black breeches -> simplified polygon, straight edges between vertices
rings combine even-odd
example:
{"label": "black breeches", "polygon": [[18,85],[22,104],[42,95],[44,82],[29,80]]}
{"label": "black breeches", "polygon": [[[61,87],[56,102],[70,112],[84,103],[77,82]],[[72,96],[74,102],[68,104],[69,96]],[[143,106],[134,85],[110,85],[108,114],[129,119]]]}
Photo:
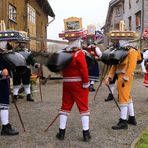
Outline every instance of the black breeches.
{"label": "black breeches", "polygon": [[14,72],[13,73],[13,85],[20,85],[22,82],[23,85],[27,85],[30,84],[30,80],[31,72],[30,68],[27,68],[23,74],[18,74]]}
{"label": "black breeches", "polygon": [[112,81],[111,80],[109,84],[114,84],[116,82],[117,78],[117,74],[116,73]]}
{"label": "black breeches", "polygon": [[9,79],[2,79],[4,80],[0,80],[0,104],[7,104],[8,106],[9,102],[9,86],[10,88],[9,83],[10,85],[9,81],[10,83]]}

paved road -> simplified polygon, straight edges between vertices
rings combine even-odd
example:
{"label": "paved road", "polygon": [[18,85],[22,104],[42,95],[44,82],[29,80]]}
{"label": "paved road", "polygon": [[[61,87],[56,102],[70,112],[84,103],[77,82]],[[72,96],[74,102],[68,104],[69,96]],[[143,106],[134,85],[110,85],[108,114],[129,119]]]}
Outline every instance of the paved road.
{"label": "paved road", "polygon": [[[114,102],[103,102],[108,93],[108,89],[104,86],[102,86],[98,93],[95,103],[93,99],[95,93],[90,93],[89,102],[90,110],[91,114],[90,119],[90,127],[91,131],[92,139],[89,144],[82,141],[82,132],[81,127],[80,116],[75,105],[72,111],[67,124],[66,136],[64,141],[59,141],[54,137],[58,131],[58,119],[48,131],[44,132],[49,124],[57,114],[60,107],[62,87],[62,83],[59,81],[57,82],[49,81],[46,85],[42,86],[43,102],[40,101],[40,96],[38,90],[38,86],[33,86],[34,91],[33,96],[36,102],[28,102],[24,99],[20,99],[17,103],[23,119],[26,130],[26,132],[23,132],[20,122],[13,104],[11,104],[10,109],[10,120],[14,127],[18,129],[21,133],[17,136],[12,137],[4,136],[6,137],[0,136],[0,148],[83,148],[81,147],[90,148],[129,148],[134,139],[148,126],[148,103],[147,99],[148,95],[147,90],[142,84],[142,79],[135,79],[133,85],[132,94],[134,99],[135,109],[138,125],[136,126],[129,126],[128,130],[115,131],[111,129],[112,125],[116,124],[119,116],[119,112]],[[96,83],[96,87],[99,85]],[[115,95],[117,97],[117,91]]]}

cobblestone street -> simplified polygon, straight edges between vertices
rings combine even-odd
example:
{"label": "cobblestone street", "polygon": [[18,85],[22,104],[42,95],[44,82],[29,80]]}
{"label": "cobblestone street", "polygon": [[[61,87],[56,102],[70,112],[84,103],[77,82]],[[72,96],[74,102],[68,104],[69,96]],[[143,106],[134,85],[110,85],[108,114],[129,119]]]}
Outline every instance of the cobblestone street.
{"label": "cobblestone street", "polygon": [[[136,116],[138,124],[137,126],[129,126],[128,130],[115,131],[111,129],[111,126],[117,123],[119,115],[119,111],[114,102],[113,101],[107,102],[104,101],[108,94],[108,89],[103,85],[100,89],[97,96],[96,101],[93,101],[94,93],[90,92],[89,103],[91,115],[90,118],[90,127],[92,139],[89,143],[82,142],[82,134],[80,116],[78,112],[76,107],[74,107],[68,119],[66,134],[64,142],[57,140],[55,136],[58,131],[58,120],[51,126],[47,132],[44,131],[55,117],[58,113],[58,109],[60,108],[62,91],[62,85],[61,80],[57,82],[49,80],[46,85],[42,85],[43,102],[41,102],[39,93],[38,89],[39,89],[38,85],[33,86],[34,91],[33,96],[36,102],[27,102],[25,98],[23,99],[19,99],[17,103],[19,109],[27,132],[23,132],[17,113],[13,104],[10,105],[10,120],[13,126],[19,130],[20,134],[17,136],[0,136],[0,148],[83,148],[81,147],[90,148],[129,148],[134,139],[148,126],[148,105],[147,96],[148,98],[147,90],[142,83],[143,80],[139,78],[134,80],[132,95],[134,99],[135,111]],[[96,82],[95,87],[97,88],[98,84]],[[117,91],[115,95],[117,98]]]}

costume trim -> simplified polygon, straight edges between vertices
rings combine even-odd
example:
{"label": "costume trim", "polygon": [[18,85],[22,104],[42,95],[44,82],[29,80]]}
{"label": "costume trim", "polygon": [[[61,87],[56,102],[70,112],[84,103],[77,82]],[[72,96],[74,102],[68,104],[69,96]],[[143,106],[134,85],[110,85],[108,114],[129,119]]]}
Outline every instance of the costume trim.
{"label": "costume trim", "polygon": [[85,112],[80,112],[81,116],[89,116],[90,114],[90,112],[88,111],[83,111]]}
{"label": "costume trim", "polygon": [[82,81],[82,78],[80,77],[64,77],[63,80],[63,82],[77,82]]}
{"label": "costume trim", "polygon": [[88,88],[90,85],[90,83],[83,83],[83,88]]}
{"label": "costume trim", "polygon": [[60,111],[59,112],[60,115],[64,115],[68,116],[70,113],[71,112],[67,111],[62,110]]}
{"label": "costume trim", "polygon": [[6,104],[0,104],[0,110],[8,110],[9,108],[10,107]]}

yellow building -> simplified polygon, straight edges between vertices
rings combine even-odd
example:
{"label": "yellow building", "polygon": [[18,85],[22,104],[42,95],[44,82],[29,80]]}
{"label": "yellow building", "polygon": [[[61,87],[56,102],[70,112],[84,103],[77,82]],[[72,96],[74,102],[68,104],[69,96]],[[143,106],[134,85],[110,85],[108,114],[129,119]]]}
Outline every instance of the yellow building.
{"label": "yellow building", "polygon": [[47,41],[46,43],[47,35],[47,26],[49,25],[49,21],[48,16],[50,16],[53,21],[55,17],[55,15],[48,1],[49,0],[0,0],[0,20],[4,20],[6,27],[7,30],[19,30],[27,32],[29,37],[30,37],[30,41],[28,44],[28,48],[31,48],[29,49],[37,51],[42,50],[46,50],[47,46]]}

